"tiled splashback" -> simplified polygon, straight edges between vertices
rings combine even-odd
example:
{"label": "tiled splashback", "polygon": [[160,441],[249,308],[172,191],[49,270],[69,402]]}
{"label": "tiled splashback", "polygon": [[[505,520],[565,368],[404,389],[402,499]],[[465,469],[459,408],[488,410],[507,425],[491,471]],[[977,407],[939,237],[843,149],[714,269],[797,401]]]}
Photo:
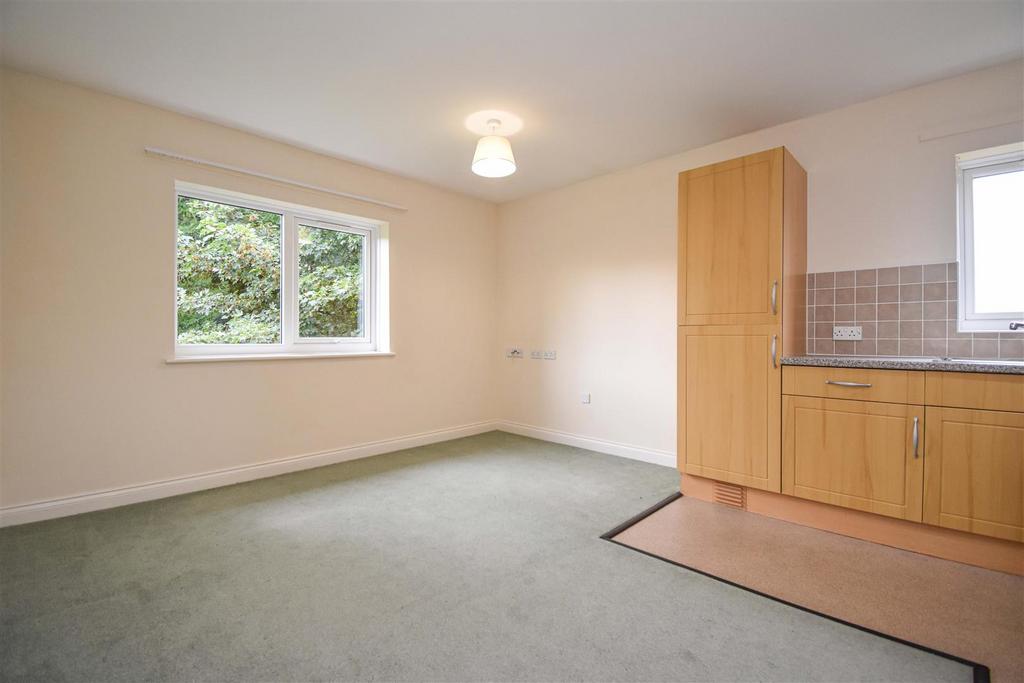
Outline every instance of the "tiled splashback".
{"label": "tiled splashback", "polygon": [[[813,273],[808,275],[808,353],[821,355],[914,356],[1024,360],[1024,335],[1017,333],[957,333],[957,263],[942,263],[855,271]],[[860,325],[863,332],[863,341],[832,341],[833,325]]]}

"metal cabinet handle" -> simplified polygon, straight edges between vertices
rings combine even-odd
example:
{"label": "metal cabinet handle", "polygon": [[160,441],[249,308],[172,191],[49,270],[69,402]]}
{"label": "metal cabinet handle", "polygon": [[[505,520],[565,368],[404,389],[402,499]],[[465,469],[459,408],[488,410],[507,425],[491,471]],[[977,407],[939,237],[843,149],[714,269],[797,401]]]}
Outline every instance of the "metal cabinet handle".
{"label": "metal cabinet handle", "polygon": [[1021,328],[1024,328],[1024,321],[1011,321],[1009,324],[1009,328],[1011,331],[1015,331]]}
{"label": "metal cabinet handle", "polygon": [[868,383],[862,383],[846,381],[841,381],[827,380],[824,382],[828,385],[832,385],[845,387],[868,388],[872,387],[872,384]]}
{"label": "metal cabinet handle", "polygon": [[913,434],[912,438],[913,444],[913,455],[916,460],[919,456],[919,419],[916,415],[913,419]]}
{"label": "metal cabinet handle", "polygon": [[779,281],[775,280],[772,286],[770,299],[771,303],[771,310],[773,315],[777,314],[777,302],[778,282]]}
{"label": "metal cabinet handle", "polygon": [[771,345],[771,357],[773,369],[778,369],[777,358],[777,335],[773,335]]}

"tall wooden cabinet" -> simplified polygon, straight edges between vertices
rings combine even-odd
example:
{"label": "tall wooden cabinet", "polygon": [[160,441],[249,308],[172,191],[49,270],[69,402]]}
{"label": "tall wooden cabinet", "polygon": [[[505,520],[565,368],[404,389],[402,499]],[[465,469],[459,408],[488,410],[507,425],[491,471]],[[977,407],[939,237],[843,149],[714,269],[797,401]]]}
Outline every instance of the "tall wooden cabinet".
{"label": "tall wooden cabinet", "polygon": [[684,172],[679,175],[679,372],[678,466],[682,472],[776,492],[781,491],[781,356],[803,354],[806,334],[806,173],[784,147]]}

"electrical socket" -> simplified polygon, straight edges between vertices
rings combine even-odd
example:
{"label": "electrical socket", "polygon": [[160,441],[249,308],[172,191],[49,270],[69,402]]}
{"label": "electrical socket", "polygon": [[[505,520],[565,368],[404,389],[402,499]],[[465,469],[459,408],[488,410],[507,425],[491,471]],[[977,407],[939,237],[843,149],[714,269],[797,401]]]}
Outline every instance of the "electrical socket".
{"label": "electrical socket", "polygon": [[522,349],[515,347],[511,347],[506,350],[506,358],[523,358],[524,356]]}
{"label": "electrical socket", "polygon": [[855,341],[859,341],[863,339],[862,326],[833,326],[833,340]]}
{"label": "electrical socket", "polygon": [[530,358],[534,360],[541,360],[543,357],[543,352],[539,350],[531,350],[530,354]]}
{"label": "electrical socket", "polygon": [[543,359],[548,360],[556,360],[556,351],[551,351],[542,351]]}
{"label": "electrical socket", "polygon": [[581,396],[581,403],[584,404],[590,404],[591,402],[591,395],[588,391],[587,393],[582,393]]}

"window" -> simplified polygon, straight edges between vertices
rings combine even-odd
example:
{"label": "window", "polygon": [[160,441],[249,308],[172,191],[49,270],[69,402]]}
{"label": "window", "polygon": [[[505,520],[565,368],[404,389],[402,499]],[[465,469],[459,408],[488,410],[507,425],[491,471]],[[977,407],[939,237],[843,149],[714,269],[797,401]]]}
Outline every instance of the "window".
{"label": "window", "polygon": [[176,292],[176,358],[326,355],[387,353],[387,225],[377,221],[183,183],[177,183]]}
{"label": "window", "polygon": [[[960,264],[958,329],[963,332],[1009,332],[1013,324],[1024,321],[1024,190],[1024,142],[957,155],[958,201],[958,260]],[[1019,329],[1024,334],[1024,324]]]}

